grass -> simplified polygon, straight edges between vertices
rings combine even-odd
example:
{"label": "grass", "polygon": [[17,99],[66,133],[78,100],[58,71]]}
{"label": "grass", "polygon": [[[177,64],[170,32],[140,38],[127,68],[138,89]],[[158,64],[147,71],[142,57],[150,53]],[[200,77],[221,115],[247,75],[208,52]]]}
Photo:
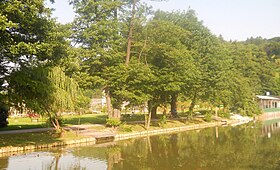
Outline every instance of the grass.
{"label": "grass", "polygon": [[0,128],[0,131],[13,130],[25,129],[29,129],[38,128],[47,127],[46,122],[46,120],[41,118],[36,122],[31,119],[27,117],[22,117],[18,118],[9,118],[8,120],[9,122],[8,127]]}
{"label": "grass", "polygon": [[77,136],[74,132],[65,132],[62,138],[61,136],[60,138],[59,134],[52,132],[41,132],[39,133],[33,133],[13,134],[9,134],[1,135],[0,138],[0,147],[13,146],[18,146],[16,147],[22,146],[39,144],[50,144],[56,142],[64,141],[68,140],[77,139],[83,138],[81,136]]}
{"label": "grass", "polygon": [[[63,118],[63,122],[64,126],[78,125],[95,124],[100,124],[105,125],[106,123],[107,114],[85,114],[83,115],[64,115]],[[0,128],[0,131],[11,130],[27,129],[38,128],[48,127],[50,126],[46,124],[46,118],[42,118],[38,119],[38,122],[35,122],[31,119],[27,117],[23,117],[19,118],[9,118],[9,123],[8,127],[2,128]],[[123,123],[124,122],[130,124],[140,124],[145,121],[145,115],[143,114],[134,114],[132,115],[124,114],[121,119]],[[189,123],[189,124],[196,123],[200,123],[198,122],[193,122],[196,120],[187,121],[183,118],[181,119],[177,119],[178,123],[184,124]],[[162,116],[163,115],[158,115],[159,122],[160,120]],[[157,122],[153,123],[157,126]],[[171,120],[169,120],[169,125],[171,122]]]}
{"label": "grass", "polygon": [[[17,118],[9,118],[8,120],[9,122],[8,127],[0,128],[0,131],[13,130],[27,129],[40,128],[49,127],[49,125],[45,123],[47,119],[45,118],[41,118],[37,120],[39,121],[35,121],[27,117],[21,117]],[[84,115],[67,115],[63,116],[63,121],[64,125],[69,125],[88,124],[106,124],[106,119],[107,115],[105,114],[86,114]]]}
{"label": "grass", "polygon": [[63,116],[63,121],[65,125],[70,125],[87,124],[106,124],[106,122],[107,114],[87,114],[83,115],[67,115]]}
{"label": "grass", "polygon": [[[194,119],[186,121],[185,119],[171,120],[166,120],[168,121],[164,124],[161,124],[160,121],[155,121],[151,122],[151,124],[149,130],[156,130],[164,128],[171,128],[178,127],[195,124],[205,123],[205,121],[200,118],[194,118]],[[144,123],[130,124],[123,123],[118,129],[118,132],[121,133],[126,133],[137,132],[146,131],[146,129]]]}
{"label": "grass", "polygon": [[124,122],[128,122],[139,121],[145,121],[145,115],[143,114],[124,114],[123,116],[122,114],[122,119],[120,119]]}

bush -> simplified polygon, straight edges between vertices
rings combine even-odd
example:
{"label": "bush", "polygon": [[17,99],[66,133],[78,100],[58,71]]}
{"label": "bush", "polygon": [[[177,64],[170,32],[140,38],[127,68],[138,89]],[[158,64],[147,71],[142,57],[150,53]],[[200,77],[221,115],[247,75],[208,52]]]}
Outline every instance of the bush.
{"label": "bush", "polygon": [[211,122],[212,120],[212,114],[210,113],[206,113],[204,119],[206,122]]}
{"label": "bush", "polygon": [[8,124],[8,119],[7,121],[8,117],[8,113],[9,109],[7,106],[3,105],[2,105],[0,109],[0,127],[6,127]]}
{"label": "bush", "polygon": [[228,112],[219,112],[218,114],[220,117],[229,119],[230,117],[230,113]]}
{"label": "bush", "polygon": [[132,132],[133,130],[132,131],[132,126],[124,124],[122,124],[119,126],[119,130],[123,132]]}
{"label": "bush", "polygon": [[165,115],[163,115],[160,119],[158,124],[159,124],[160,127],[165,127],[163,126],[167,123],[167,119]]}
{"label": "bush", "polygon": [[107,119],[106,120],[106,125],[112,127],[116,127],[120,125],[121,123],[120,119],[116,118],[109,118]]}

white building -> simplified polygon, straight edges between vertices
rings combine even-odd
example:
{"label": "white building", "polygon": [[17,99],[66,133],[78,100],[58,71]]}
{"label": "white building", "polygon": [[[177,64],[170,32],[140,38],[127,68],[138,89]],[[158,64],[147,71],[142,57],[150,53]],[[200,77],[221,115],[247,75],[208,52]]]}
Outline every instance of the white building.
{"label": "white building", "polygon": [[280,99],[279,97],[269,96],[265,96],[257,95],[257,98],[259,102],[259,105],[261,109],[274,108],[280,108]]}

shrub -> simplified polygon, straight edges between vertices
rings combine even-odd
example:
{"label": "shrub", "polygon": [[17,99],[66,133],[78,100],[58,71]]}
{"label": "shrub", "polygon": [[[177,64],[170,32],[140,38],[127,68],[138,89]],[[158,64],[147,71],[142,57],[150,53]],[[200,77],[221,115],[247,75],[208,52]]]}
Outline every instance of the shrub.
{"label": "shrub", "polygon": [[123,132],[132,132],[133,130],[132,131],[132,126],[124,124],[122,124],[118,127],[121,128],[119,130]]}
{"label": "shrub", "polygon": [[218,114],[220,117],[229,119],[230,117],[230,113],[228,112],[219,112]]}
{"label": "shrub", "polygon": [[210,113],[206,113],[204,119],[206,122],[211,122],[212,120],[212,114]]}
{"label": "shrub", "polygon": [[106,125],[112,127],[116,127],[120,125],[121,123],[120,119],[116,118],[109,118],[107,119],[106,120]]}
{"label": "shrub", "polygon": [[6,127],[8,124],[8,119],[7,121],[8,117],[8,113],[9,109],[7,106],[3,105],[0,107],[0,127]]}
{"label": "shrub", "polygon": [[167,119],[165,115],[163,115],[160,119],[158,124],[159,124],[160,127],[162,127],[167,123]]}

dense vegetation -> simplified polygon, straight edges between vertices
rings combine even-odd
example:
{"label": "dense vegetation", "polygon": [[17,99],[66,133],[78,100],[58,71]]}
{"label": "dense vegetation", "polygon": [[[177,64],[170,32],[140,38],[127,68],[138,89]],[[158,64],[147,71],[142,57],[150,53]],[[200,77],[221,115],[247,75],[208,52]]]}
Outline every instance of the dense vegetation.
{"label": "dense vegetation", "polygon": [[213,108],[223,105],[224,110],[241,113],[246,115],[257,114],[259,110],[255,98],[255,94],[264,94],[267,90],[273,95],[280,95],[280,38],[265,39],[261,38],[250,38],[244,42],[228,42],[212,34],[197,17],[193,10],[168,12],[160,11],[154,11],[139,0],[103,0],[99,1],[91,0],[69,0],[76,12],[76,17],[72,24],[60,25],[51,16],[51,10],[45,6],[44,0],[30,1],[0,1],[0,104],[20,108],[26,108],[32,111],[49,116],[54,126],[59,127],[59,113],[67,111],[79,111],[86,108],[91,96],[91,91],[98,90],[104,90],[106,98],[108,117],[118,117],[124,101],[129,102],[128,107],[135,106],[142,108],[147,105],[151,117],[156,117],[157,108],[162,107],[165,113],[170,106],[172,116],[177,117],[177,102],[187,103],[189,117],[197,104],[206,103],[209,108]]}

